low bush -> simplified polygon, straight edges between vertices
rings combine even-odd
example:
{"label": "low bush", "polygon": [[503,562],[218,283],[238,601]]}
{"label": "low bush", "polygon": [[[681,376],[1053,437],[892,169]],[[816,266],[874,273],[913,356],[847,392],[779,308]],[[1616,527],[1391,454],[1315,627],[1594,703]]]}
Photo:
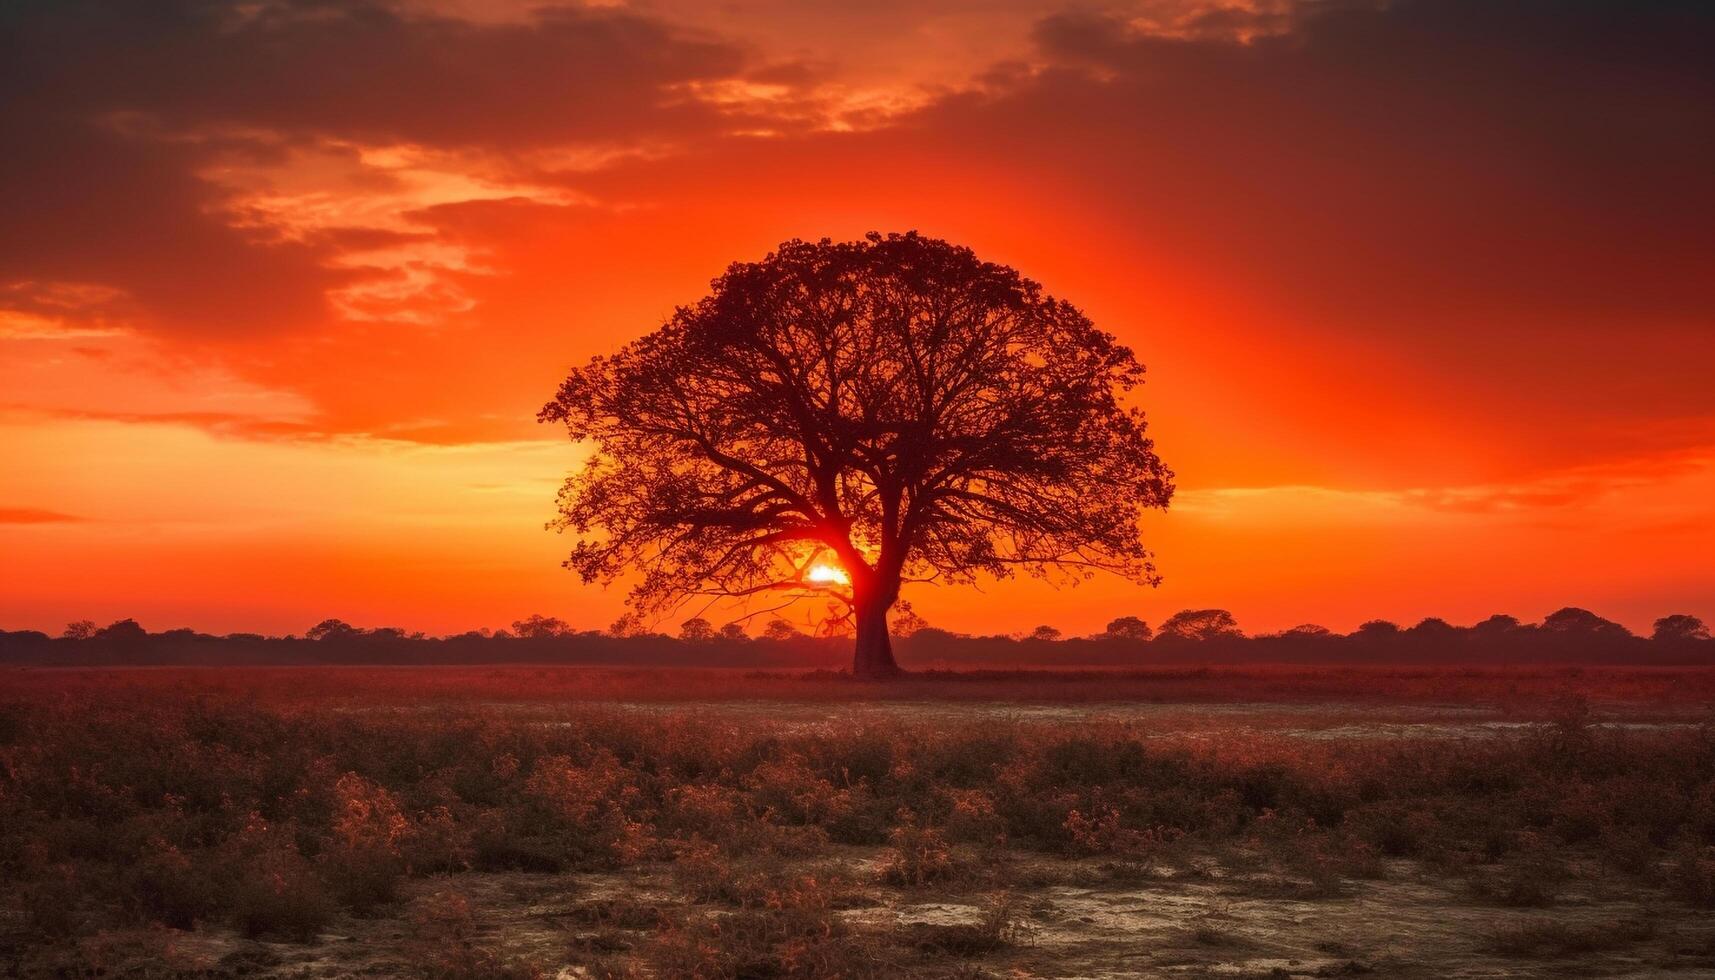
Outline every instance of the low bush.
{"label": "low bush", "polygon": [[903,810],[897,815],[898,823],[889,836],[889,845],[880,872],[883,881],[901,887],[920,887],[952,879],[958,868],[949,843],[938,829],[922,824],[910,810]]}

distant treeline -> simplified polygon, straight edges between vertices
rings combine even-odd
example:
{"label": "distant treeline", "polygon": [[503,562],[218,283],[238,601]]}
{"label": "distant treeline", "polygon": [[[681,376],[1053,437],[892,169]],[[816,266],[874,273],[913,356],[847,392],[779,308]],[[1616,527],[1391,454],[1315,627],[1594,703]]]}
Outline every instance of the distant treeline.
{"label": "distant treeline", "polygon": [[[1715,665],[1715,641],[1700,618],[1681,614],[1661,618],[1647,638],[1583,609],[1565,608],[1532,625],[1501,614],[1471,626],[1455,626],[1434,617],[1407,627],[1376,619],[1345,635],[1311,624],[1277,633],[1246,635],[1227,610],[1186,610],[1153,627],[1133,615],[1116,619],[1101,634],[1069,638],[1047,625],[1023,635],[971,636],[926,626],[914,617],[903,617],[895,648],[909,667],[1010,666],[1128,666],[1217,663],[1506,665],[1517,664]],[[677,636],[625,627],[603,631],[579,630],[553,617],[532,616],[504,629],[435,637],[394,628],[362,629],[334,619],[317,624],[302,637],[249,634],[210,635],[182,628],[152,634],[130,618],[102,627],[88,621],[70,624],[58,638],[38,631],[0,631],[0,664],[82,666],[133,665],[339,665],[533,663],[604,666],[688,666],[840,669],[850,661],[850,638],[839,636],[809,637],[783,621],[774,621],[757,638],[735,624],[717,628],[700,617],[684,622]]]}

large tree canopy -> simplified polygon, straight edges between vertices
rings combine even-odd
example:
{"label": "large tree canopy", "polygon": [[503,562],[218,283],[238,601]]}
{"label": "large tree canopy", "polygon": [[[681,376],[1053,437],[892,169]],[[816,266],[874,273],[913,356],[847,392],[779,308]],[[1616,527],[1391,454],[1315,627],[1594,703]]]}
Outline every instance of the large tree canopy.
{"label": "large tree canopy", "polygon": [[895,671],[885,618],[904,581],[967,582],[980,575],[1114,572],[1152,585],[1158,577],[1138,530],[1141,510],[1168,505],[1173,477],[1154,452],[1141,409],[1121,401],[1144,377],[1135,355],[1080,312],[1007,267],[981,261],[967,248],[910,233],[844,243],[791,241],[759,262],[733,264],[698,304],[678,309],[660,329],[571,373],[540,418],[565,423],[573,440],[593,443],[594,455],[562,488],[557,526],[579,536],[567,564],[587,582],[609,582],[631,570],[642,574],[630,600],[641,610],[658,609],[689,596],[795,596],[824,591],[845,601],[856,621],[856,673],[881,676]]}

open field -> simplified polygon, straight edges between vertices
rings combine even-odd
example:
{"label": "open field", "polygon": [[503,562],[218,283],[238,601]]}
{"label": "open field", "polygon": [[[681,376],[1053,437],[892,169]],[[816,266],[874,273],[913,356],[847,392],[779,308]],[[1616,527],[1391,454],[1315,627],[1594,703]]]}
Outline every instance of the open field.
{"label": "open field", "polygon": [[1715,671],[1696,669],[1446,669],[1220,668],[1101,673],[940,675],[876,687],[825,674],[484,667],[14,670],[0,677],[0,962],[20,976],[523,976],[656,977],[1709,976],[1715,968],[1715,750]]}

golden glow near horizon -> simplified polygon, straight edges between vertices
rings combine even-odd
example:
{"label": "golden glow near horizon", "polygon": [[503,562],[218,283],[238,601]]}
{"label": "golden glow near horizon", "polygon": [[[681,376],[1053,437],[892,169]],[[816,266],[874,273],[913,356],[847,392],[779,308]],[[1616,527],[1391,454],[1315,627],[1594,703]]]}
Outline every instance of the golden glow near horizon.
{"label": "golden glow near horizon", "polygon": [[[908,587],[914,610],[949,630],[1097,632],[1113,617],[1223,606],[1251,631],[1441,616],[1459,622],[1581,605],[1638,629],[1673,611],[1714,616],[1715,311],[1704,260],[1715,251],[1715,144],[1682,138],[1715,125],[1709,100],[1685,99],[1685,79],[1709,79],[1681,20],[1639,4],[1622,33],[1598,12],[1426,1],[1321,17],[1321,5],[1111,1],[1080,13],[1024,0],[988,5],[649,4],[537,11],[512,0],[339,0],[314,15],[163,0],[172,13],[86,30],[82,8],[40,3],[0,17],[30,58],[18,99],[0,100],[0,127],[30,134],[0,165],[0,628],[59,629],[68,619],[138,617],[147,627],[298,632],[324,618],[449,633],[544,613],[597,629],[619,617],[624,590],[585,588],[558,564],[570,542],[545,531],[556,487],[583,452],[533,417],[570,367],[645,334],[734,260],[757,258],[782,240],[918,229],[1020,269],[1136,349],[1150,374],[1136,398],[1181,489],[1169,512],[1144,518],[1165,582],[1155,590],[1103,578],[1061,591],[1027,578],[960,588]],[[824,563],[805,582],[844,586]]]}

